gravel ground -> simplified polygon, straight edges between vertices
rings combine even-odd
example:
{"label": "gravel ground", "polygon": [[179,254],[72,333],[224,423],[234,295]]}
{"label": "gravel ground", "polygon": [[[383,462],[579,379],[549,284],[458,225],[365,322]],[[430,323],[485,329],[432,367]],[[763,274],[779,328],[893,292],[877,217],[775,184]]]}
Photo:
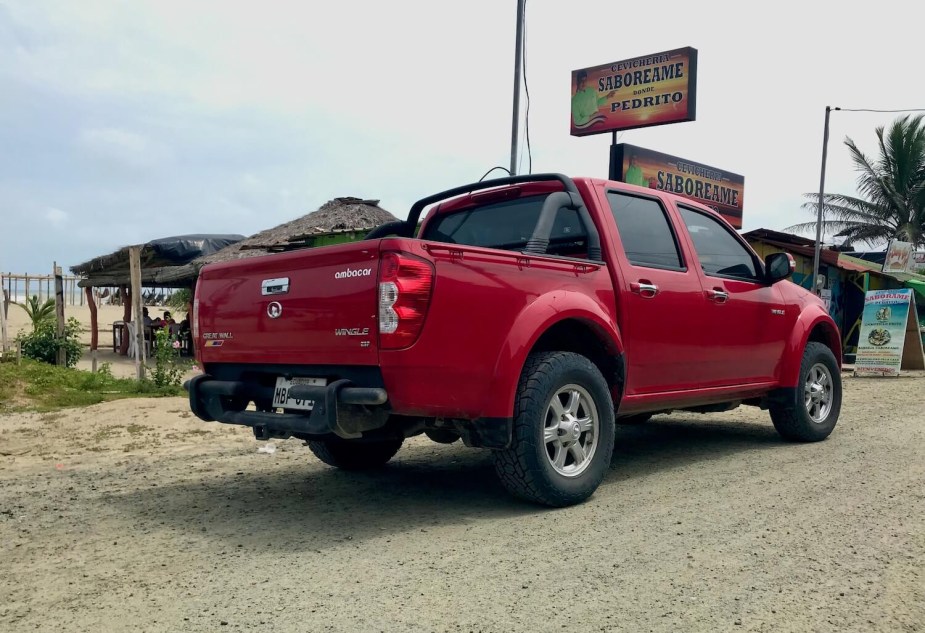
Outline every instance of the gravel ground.
{"label": "gravel ground", "polygon": [[660,416],[641,428],[619,428],[611,472],[593,498],[579,506],[558,511],[534,507],[509,498],[496,483],[487,451],[410,440],[390,465],[378,474],[350,474],[325,467],[295,440],[273,442],[276,453],[261,453],[246,429],[202,423],[189,415],[184,400],[130,400],[49,414],[6,414],[0,422],[0,631],[195,631],[238,630],[311,631],[925,631],[925,374],[892,379],[847,379],[842,419],[829,441],[809,446],[779,441],[765,413],[745,407],[725,414]]}

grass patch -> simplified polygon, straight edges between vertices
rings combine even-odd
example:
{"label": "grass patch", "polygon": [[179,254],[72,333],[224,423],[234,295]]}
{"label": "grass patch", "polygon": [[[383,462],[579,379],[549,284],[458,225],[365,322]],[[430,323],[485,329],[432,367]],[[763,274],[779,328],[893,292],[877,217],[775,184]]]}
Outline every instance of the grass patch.
{"label": "grass patch", "polygon": [[120,425],[115,425],[113,426],[103,427],[94,432],[91,438],[94,442],[102,442],[121,434],[121,429],[126,428]]}
{"label": "grass patch", "polygon": [[0,411],[21,411],[28,410],[44,412],[71,407],[80,407],[123,398],[184,396],[186,392],[180,387],[157,387],[150,381],[139,381],[114,377],[105,363],[96,374],[86,371],[59,367],[24,358],[20,364],[0,363]]}
{"label": "grass patch", "polygon": [[40,420],[45,424],[51,426],[58,426],[59,421],[65,417],[65,414],[61,413],[45,413],[40,416]]}

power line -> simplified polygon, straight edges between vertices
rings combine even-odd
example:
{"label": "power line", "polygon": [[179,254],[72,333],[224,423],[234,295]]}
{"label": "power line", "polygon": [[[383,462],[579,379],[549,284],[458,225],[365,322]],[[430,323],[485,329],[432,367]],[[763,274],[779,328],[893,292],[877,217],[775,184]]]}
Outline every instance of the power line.
{"label": "power line", "polygon": [[925,112],[925,108],[895,109],[878,109],[856,108],[847,108],[833,107],[832,110],[837,111],[862,112],[885,113],[921,112]]}

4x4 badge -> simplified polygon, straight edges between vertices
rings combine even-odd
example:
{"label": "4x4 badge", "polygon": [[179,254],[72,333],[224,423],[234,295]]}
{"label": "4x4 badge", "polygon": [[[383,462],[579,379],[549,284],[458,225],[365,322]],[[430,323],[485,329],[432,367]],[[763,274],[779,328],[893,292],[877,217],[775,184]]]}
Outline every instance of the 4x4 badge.
{"label": "4x4 badge", "polygon": [[270,318],[275,319],[280,317],[282,313],[282,305],[278,302],[274,301],[267,305],[267,313]]}

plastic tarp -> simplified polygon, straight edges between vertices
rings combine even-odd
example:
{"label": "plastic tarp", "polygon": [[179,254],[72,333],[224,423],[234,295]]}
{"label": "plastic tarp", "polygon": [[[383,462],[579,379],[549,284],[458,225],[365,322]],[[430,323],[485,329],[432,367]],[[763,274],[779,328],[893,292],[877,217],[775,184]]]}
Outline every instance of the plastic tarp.
{"label": "plastic tarp", "polygon": [[156,239],[145,244],[144,249],[149,251],[148,256],[160,265],[184,265],[199,257],[209,255],[244,239],[242,235],[193,234]]}

